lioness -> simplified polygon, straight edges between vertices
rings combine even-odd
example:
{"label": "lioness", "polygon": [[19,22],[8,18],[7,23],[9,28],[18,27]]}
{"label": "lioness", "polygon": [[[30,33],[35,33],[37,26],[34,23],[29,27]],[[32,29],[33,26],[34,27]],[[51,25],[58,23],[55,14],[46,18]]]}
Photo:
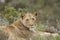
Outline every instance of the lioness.
{"label": "lioness", "polygon": [[[7,40],[27,40],[25,39],[30,38],[35,31],[36,23],[36,19],[37,13],[21,13],[19,16],[21,17],[16,21],[11,24],[11,25],[0,27],[1,32],[2,32],[3,30],[4,35],[1,35],[1,33],[0,34],[1,39],[0,37],[0,40],[4,40],[2,39]],[[9,39],[3,39],[5,38],[1,36],[6,36],[5,37],[7,38]]]}

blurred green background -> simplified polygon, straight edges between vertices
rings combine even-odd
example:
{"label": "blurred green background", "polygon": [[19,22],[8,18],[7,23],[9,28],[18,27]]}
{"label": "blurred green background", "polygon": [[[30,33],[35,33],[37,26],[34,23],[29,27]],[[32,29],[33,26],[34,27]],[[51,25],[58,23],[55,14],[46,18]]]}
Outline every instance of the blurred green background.
{"label": "blurred green background", "polygon": [[[37,30],[42,31],[48,30],[54,32],[55,33],[59,31],[60,31],[60,0],[0,0],[0,23],[1,27],[3,25],[8,25],[17,20],[18,18],[18,14],[21,12],[26,12],[24,13],[29,12],[37,12],[38,13],[37,22]],[[56,39],[51,39],[54,40]],[[40,39],[39,38],[39,40],[40,40]],[[60,39],[59,38],[59,40],[60,40]]]}

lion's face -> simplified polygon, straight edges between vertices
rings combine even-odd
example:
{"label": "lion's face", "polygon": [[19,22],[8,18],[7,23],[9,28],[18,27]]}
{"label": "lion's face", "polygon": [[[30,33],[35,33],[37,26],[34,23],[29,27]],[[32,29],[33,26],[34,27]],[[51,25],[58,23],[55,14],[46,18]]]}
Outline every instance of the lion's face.
{"label": "lion's face", "polygon": [[37,13],[28,13],[24,14],[25,13],[21,14],[22,21],[23,25],[29,28],[30,31],[32,29],[35,28],[36,24],[36,19]]}

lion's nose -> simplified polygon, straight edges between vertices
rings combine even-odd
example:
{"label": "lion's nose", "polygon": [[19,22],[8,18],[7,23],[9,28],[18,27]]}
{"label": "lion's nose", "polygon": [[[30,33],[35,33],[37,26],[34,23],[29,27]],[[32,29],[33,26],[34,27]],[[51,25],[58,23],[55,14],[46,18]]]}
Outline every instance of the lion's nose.
{"label": "lion's nose", "polygon": [[34,25],[29,25],[32,26]]}

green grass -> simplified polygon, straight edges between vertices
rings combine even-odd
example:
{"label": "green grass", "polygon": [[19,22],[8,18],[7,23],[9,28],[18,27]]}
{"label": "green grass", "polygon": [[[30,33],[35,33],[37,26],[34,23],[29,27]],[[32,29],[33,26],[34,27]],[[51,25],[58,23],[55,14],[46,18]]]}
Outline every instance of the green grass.
{"label": "green grass", "polygon": [[[60,40],[60,36],[60,32],[58,33],[59,35],[57,36],[53,36],[51,35],[47,36],[43,36],[39,35],[39,34],[33,37],[32,40]],[[39,31],[44,30],[45,29],[44,25],[41,24],[37,24],[36,30],[37,29]]]}
{"label": "green grass", "polygon": [[60,40],[60,36],[52,37],[54,36],[42,36],[38,35],[34,37],[33,36],[33,40]]}

